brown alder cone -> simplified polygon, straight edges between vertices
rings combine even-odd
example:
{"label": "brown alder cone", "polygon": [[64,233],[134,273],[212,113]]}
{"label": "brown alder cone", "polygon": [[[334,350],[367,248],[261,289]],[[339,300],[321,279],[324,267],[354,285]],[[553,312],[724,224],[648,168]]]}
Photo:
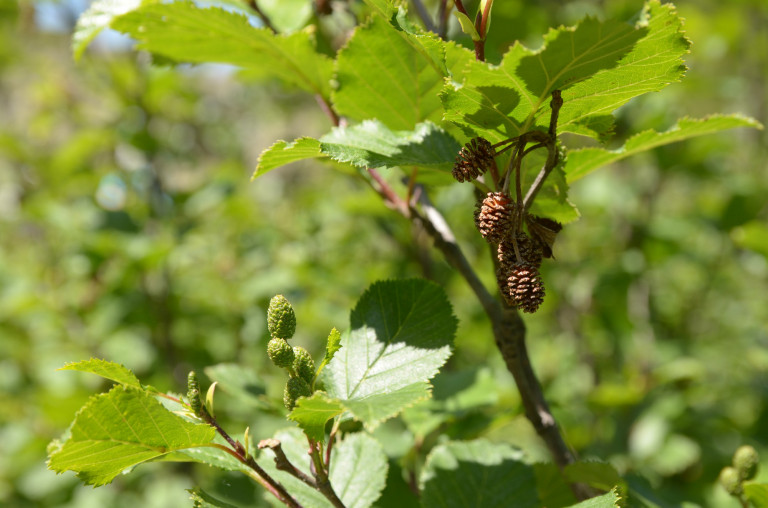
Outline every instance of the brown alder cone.
{"label": "brown alder cone", "polygon": [[538,309],[542,302],[545,295],[545,292],[541,278],[537,268],[527,263],[518,263],[512,267],[511,271],[504,271],[500,265],[497,275],[498,282],[502,293],[509,304],[518,308],[527,313],[533,313]]}
{"label": "brown alder cone", "polygon": [[500,243],[508,234],[513,226],[513,217],[514,205],[510,197],[501,192],[493,192],[488,194],[481,202],[478,202],[475,212],[475,225],[483,237],[488,242],[494,244]]}
{"label": "brown alder cone", "polygon": [[471,181],[477,178],[488,170],[494,163],[495,150],[489,141],[481,137],[471,139],[460,151],[456,158],[452,173],[455,179],[460,182]]}

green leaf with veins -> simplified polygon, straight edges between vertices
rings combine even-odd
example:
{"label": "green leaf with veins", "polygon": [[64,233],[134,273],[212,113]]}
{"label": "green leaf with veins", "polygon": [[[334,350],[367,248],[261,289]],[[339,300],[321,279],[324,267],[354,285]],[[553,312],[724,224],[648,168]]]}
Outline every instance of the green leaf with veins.
{"label": "green leaf with veins", "polygon": [[113,381],[117,383],[137,388],[141,388],[141,384],[139,380],[131,370],[119,364],[105,360],[92,358],[86,361],[81,361],[67,364],[57,370],[72,370],[92,373]]}
{"label": "green leaf with veins", "polygon": [[317,391],[309,398],[303,397],[298,400],[296,406],[289,415],[288,419],[296,422],[309,438],[319,442],[325,441],[325,426],[328,420],[342,413],[344,409],[338,401],[329,397],[323,392]]}
{"label": "green leaf with veins", "polygon": [[738,115],[713,115],[700,119],[683,118],[679,120],[677,124],[668,130],[663,132],[648,130],[639,133],[629,138],[621,148],[614,150],[593,147],[569,151],[565,166],[565,173],[567,179],[570,183],[579,179],[602,166],[618,161],[635,154],[668,144],[695,137],[710,134],[737,127],[749,127],[763,129],[762,124],[754,119]]}
{"label": "green leaf with veins", "polygon": [[71,428],[69,438],[50,454],[49,468],[60,473],[72,469],[84,483],[96,486],[111,482],[117,475],[125,469],[178,450],[208,445],[214,439],[215,430],[208,425],[191,423],[165,409],[152,394],[132,386],[118,385],[107,393],[93,396],[77,414]]}
{"label": "green leaf with veins", "polygon": [[393,131],[377,120],[369,120],[350,127],[336,127],[328,134],[317,140],[310,138],[301,138],[290,143],[280,140],[260,154],[259,162],[253,176],[254,179],[281,165],[309,158],[322,158],[329,157],[338,162],[347,163],[363,168],[372,168],[402,166],[415,166],[443,170],[450,170],[460,149],[458,142],[441,128],[430,122],[424,122],[417,125],[413,131]]}
{"label": "green leaf with veins", "polygon": [[335,398],[369,429],[418,401],[430,396],[429,380],[445,362],[451,353],[451,347],[457,324],[444,291],[438,286],[423,280],[412,279],[380,282],[373,284],[360,299],[351,315],[351,332],[342,339],[342,348],[325,369],[322,377],[329,395]]}
{"label": "green leaf with veins", "polygon": [[381,17],[375,16],[365,25],[357,28],[345,46],[339,52],[336,62],[336,79],[339,84],[332,97],[334,106],[339,114],[358,120],[375,118],[391,129],[406,130],[414,128],[416,124],[424,120],[440,121],[442,110],[437,93],[441,88],[445,73],[444,66],[434,60],[434,46],[431,42],[426,46],[421,45],[421,51],[404,39],[403,32]]}
{"label": "green leaf with veins", "polygon": [[602,22],[588,18],[575,27],[552,30],[545,36],[545,44],[539,51],[532,51],[518,43],[511,47],[497,67],[480,61],[471,63],[464,72],[464,83],[447,83],[441,94],[446,120],[452,121],[470,135],[481,135],[493,142],[512,137],[536,127],[546,129],[549,123],[550,110],[549,103],[552,91],[561,88],[564,102],[559,119],[559,132],[570,132],[596,137],[605,136],[612,128],[611,112],[634,97],[652,91],[657,91],[680,78],[685,70],[682,57],[688,51],[689,43],[682,33],[682,23],[671,5],[662,5],[656,0],[652,0],[647,5],[642,19],[635,27],[615,21]]}
{"label": "green leaf with veins", "polygon": [[428,456],[419,481],[422,494],[422,506],[433,508],[455,508],[471,506],[481,506],[485,508],[505,508],[510,506],[510,500],[514,500],[514,506],[521,508],[534,508],[540,506],[533,468],[521,461],[522,453],[506,444],[495,443],[482,439],[468,442],[450,442],[436,446]]}
{"label": "green leaf with veins", "polygon": [[116,19],[111,27],[128,34],[138,41],[137,47],[179,62],[200,63],[222,63],[235,65],[255,72],[260,75],[277,78],[288,84],[329,99],[331,90],[330,85],[333,64],[331,58],[316,52],[313,35],[306,30],[288,35],[277,35],[265,28],[255,28],[244,14],[216,8],[200,8],[191,2],[176,2],[168,4],[145,5]]}

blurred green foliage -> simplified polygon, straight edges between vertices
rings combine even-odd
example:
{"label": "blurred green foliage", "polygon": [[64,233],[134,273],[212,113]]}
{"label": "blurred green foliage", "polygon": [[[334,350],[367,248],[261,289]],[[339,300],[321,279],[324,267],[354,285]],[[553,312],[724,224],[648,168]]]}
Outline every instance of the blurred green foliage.
{"label": "blurred green foliage", "polygon": [[[39,13],[59,13],[66,23],[69,4],[3,2],[0,15],[0,407],[0,504],[7,506],[189,506],[184,489],[197,484],[233,503],[259,505],[262,493],[237,476],[188,465],[150,464],[100,490],[84,488],[70,475],[56,476],[45,468],[45,445],[62,432],[87,397],[105,386],[92,377],[54,370],[68,362],[97,356],[124,363],[150,385],[183,391],[188,369],[205,369],[207,375],[252,380],[240,393],[222,393],[216,411],[261,440],[287,424],[278,410],[256,411],[279,407],[283,378],[266,360],[266,308],[271,295],[285,293],[298,313],[297,341],[317,356],[332,325],[344,330],[352,303],[374,279],[426,275],[447,287],[460,321],[456,350],[445,372],[435,379],[435,400],[378,429],[391,457],[406,457],[391,465],[387,491],[408,493],[400,473],[418,465],[442,434],[458,439],[482,436],[518,446],[534,461],[549,457],[522,413],[513,380],[502,364],[474,296],[411,226],[384,207],[359,179],[307,161],[248,182],[259,152],[277,139],[322,135],[330,126],[311,98],[235,79],[231,68],[207,67],[174,69],[149,66],[144,55],[111,51],[102,42],[76,66],[69,51],[69,33],[43,30]],[[673,145],[604,169],[573,185],[570,195],[583,217],[563,230],[554,249],[558,260],[543,265],[549,300],[527,321],[533,362],[568,441],[583,456],[610,460],[635,488],[660,505],[738,506],[717,484],[717,475],[739,445],[749,442],[768,457],[768,179],[768,142],[765,131],[741,130]],[[637,99],[619,111],[617,141],[646,128],[664,129],[682,115],[742,112],[767,123],[768,5],[761,0],[676,2],[693,45],[687,79],[658,94]],[[574,23],[586,13],[627,19],[642,6],[637,2],[527,2],[511,0],[496,3],[488,50],[489,60],[500,57],[510,36],[536,48],[548,26]],[[490,258],[471,221],[474,198],[468,186],[436,188],[433,196],[489,288],[494,284]],[[320,41],[329,47],[337,41],[330,35]]]}

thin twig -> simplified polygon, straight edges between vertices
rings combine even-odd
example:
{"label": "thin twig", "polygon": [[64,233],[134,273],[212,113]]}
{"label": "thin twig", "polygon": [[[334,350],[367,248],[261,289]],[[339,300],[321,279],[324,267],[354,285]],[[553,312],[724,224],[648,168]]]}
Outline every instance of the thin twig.
{"label": "thin twig", "polygon": [[438,33],[436,28],[427,10],[421,1],[422,0],[412,0],[412,2],[418,15],[422,21],[427,31]]}
{"label": "thin twig", "polygon": [[315,469],[315,474],[317,482],[317,489],[337,508],[345,508],[345,506],[334,490],[330,482],[325,465],[322,458],[318,443],[310,439],[310,453]]}
{"label": "thin twig", "polygon": [[[484,45],[485,41],[483,37],[479,40],[473,40],[474,47],[475,51],[475,57],[477,61],[485,61],[484,52]],[[455,0],[454,3],[457,10],[466,16],[472,21],[472,18],[467,11],[463,4],[462,0]]]}
{"label": "thin twig", "polygon": [[425,192],[421,192],[419,201],[423,214],[413,206],[409,213],[414,220],[418,220],[424,228],[432,237],[435,243],[435,247],[441,251],[450,265],[459,272],[469,285],[485,310],[489,315],[499,313],[498,302],[486,288],[461,250],[452,231],[442,215],[430,202]]}
{"label": "thin twig", "polygon": [[528,210],[536,196],[542,187],[546,179],[559,162],[559,153],[557,147],[557,123],[560,109],[563,104],[560,90],[554,90],[552,94],[550,123],[548,133],[548,139],[546,143],[549,152],[545,164],[538,174],[536,179],[529,189],[524,200],[524,211]]}
{"label": "thin twig", "polygon": [[447,6],[448,0],[441,0],[438,12],[438,17],[439,23],[438,30],[438,34],[441,39],[446,39],[447,35],[448,18],[450,14]]}
{"label": "thin twig", "polygon": [[251,8],[256,14],[262,22],[266,28],[270,29],[273,33],[277,33],[277,31],[267,15],[260,8],[255,0],[248,0],[248,4]]}
{"label": "thin twig", "polygon": [[275,455],[275,464],[278,470],[285,471],[313,488],[317,489],[317,484],[314,479],[294,466],[287,457],[282,449],[281,442],[276,439],[266,439],[259,442],[258,447],[259,449],[270,448]]}
{"label": "thin twig", "polygon": [[273,478],[260,466],[255,461],[246,451],[242,444],[231,438],[228,434],[204,408],[199,415],[205,422],[213,427],[229,444],[239,460],[251,469],[268,484],[264,486],[283,503],[292,508],[302,508],[302,506],[290,495],[282,484]]}

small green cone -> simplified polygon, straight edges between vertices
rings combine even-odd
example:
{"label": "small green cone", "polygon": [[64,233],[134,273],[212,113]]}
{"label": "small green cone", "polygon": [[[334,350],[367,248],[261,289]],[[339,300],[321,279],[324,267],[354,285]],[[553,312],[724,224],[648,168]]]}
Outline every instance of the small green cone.
{"label": "small green cone", "polygon": [[291,377],[286,384],[284,392],[284,404],[287,409],[291,410],[295,407],[296,401],[300,396],[304,396],[308,397],[311,396],[311,390],[308,384],[303,379]]}
{"label": "small green cone", "polygon": [[200,397],[199,386],[199,382],[195,372],[191,370],[188,375],[188,388],[187,397],[188,397],[190,406],[196,415],[200,415],[202,408],[202,403]]}
{"label": "small green cone", "polygon": [[310,386],[314,380],[315,372],[315,367],[313,359],[307,350],[299,346],[295,346],[293,349],[294,356],[293,365],[294,372]]}
{"label": "small green cone", "polygon": [[733,496],[740,496],[743,491],[741,482],[739,476],[739,472],[734,468],[729,466],[722,469],[719,478],[719,482],[727,492]]}
{"label": "small green cone", "polygon": [[753,479],[756,476],[759,464],[759,456],[756,450],[751,446],[745,445],[738,448],[734,454],[733,459],[733,467],[738,471],[741,481]]}
{"label": "small green cone", "polygon": [[296,327],[296,321],[295,314],[290,303],[283,295],[277,295],[271,299],[268,309],[268,327],[271,337],[276,338],[290,339],[294,335]]}
{"label": "small green cone", "polygon": [[285,339],[277,337],[279,338],[274,338],[269,341],[267,351],[269,357],[276,366],[282,368],[289,368],[293,364],[295,355],[293,347],[289,345]]}

